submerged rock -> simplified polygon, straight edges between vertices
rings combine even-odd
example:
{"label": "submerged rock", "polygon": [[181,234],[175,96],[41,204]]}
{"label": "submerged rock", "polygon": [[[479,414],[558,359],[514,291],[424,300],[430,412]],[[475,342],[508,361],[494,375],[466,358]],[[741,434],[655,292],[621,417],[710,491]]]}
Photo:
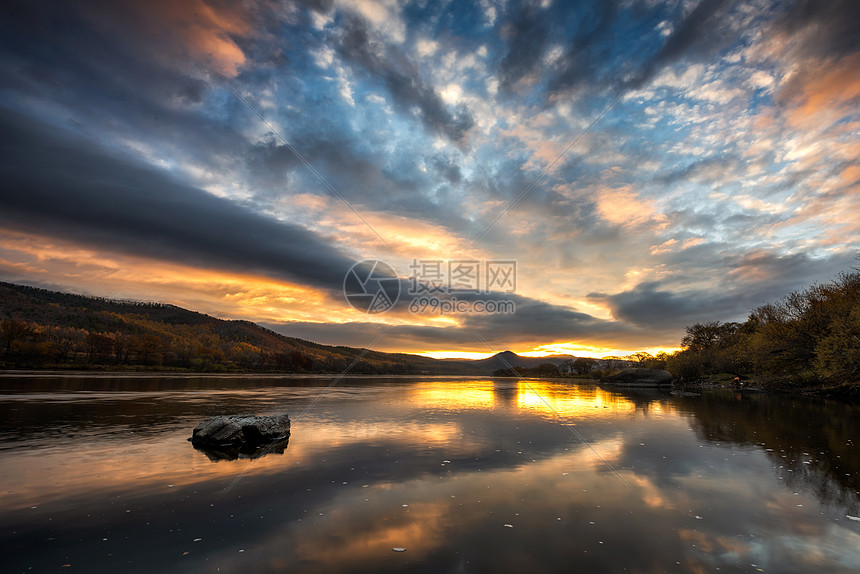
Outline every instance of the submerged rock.
{"label": "submerged rock", "polygon": [[239,415],[221,415],[212,417],[203,421],[193,429],[192,436],[189,440],[196,446],[215,447],[245,447],[249,449],[265,444],[285,440],[290,434],[290,420],[288,414],[269,416],[258,416],[247,414]]}
{"label": "submerged rock", "polygon": [[658,369],[634,368],[627,368],[616,374],[601,379],[601,383],[609,385],[635,387],[652,387],[671,386],[673,378],[672,374],[664,370]]}

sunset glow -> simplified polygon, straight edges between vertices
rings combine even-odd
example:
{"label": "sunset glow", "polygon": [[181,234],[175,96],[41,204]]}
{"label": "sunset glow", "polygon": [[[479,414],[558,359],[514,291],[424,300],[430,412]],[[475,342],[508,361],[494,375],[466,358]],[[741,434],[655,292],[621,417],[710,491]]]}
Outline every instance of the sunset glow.
{"label": "sunset glow", "polygon": [[[722,2],[471,2],[415,4],[407,2],[233,3],[128,0],[97,4],[21,4],[1,24],[0,116],[3,152],[0,185],[0,280],[96,296],[168,303],[222,318],[249,320],[286,335],[323,343],[450,358],[481,358],[506,349],[531,357],[564,354],[594,358],[677,351],[685,326],[713,319],[743,321],[751,309],[853,267],[860,239],[860,49],[857,5],[846,0]],[[516,262],[515,289],[491,288],[488,271],[473,293],[461,285],[452,295],[464,301],[511,301],[516,312],[429,310],[406,290],[418,265],[441,261],[451,284],[451,262]],[[387,262],[402,281],[400,297],[385,314],[352,307],[345,296],[345,277],[353,264],[365,260]]]}

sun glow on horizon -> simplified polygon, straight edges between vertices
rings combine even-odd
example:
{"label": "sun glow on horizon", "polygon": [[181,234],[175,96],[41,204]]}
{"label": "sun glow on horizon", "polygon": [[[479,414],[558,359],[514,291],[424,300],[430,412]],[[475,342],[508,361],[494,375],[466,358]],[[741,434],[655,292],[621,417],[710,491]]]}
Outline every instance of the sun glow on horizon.
{"label": "sun glow on horizon", "polygon": [[[573,343],[555,343],[557,344],[542,345],[526,351],[510,350],[521,357],[531,357],[535,358],[562,355],[572,355],[578,357],[594,358],[617,357],[625,357],[638,352],[645,352],[655,356],[661,352],[672,354],[682,349],[678,347],[652,347],[632,349],[625,349],[591,346]],[[478,360],[491,357],[503,351],[484,352],[474,351],[422,351],[412,353],[436,359],[463,359]]]}
{"label": "sun glow on horizon", "polygon": [[457,351],[423,351],[419,352],[415,352],[414,354],[428,357],[436,359],[464,359],[477,360],[490,357],[496,354],[495,352],[479,352]]}
{"label": "sun glow on horizon", "polygon": [[555,344],[543,345],[536,347],[531,350],[518,353],[519,355],[529,357],[543,357],[555,355],[573,355],[579,357],[595,358],[616,357],[624,357],[639,352],[644,352],[655,355],[661,352],[671,354],[680,350],[680,347],[652,347],[633,349],[622,349],[616,348],[591,346],[574,343],[553,343]]}

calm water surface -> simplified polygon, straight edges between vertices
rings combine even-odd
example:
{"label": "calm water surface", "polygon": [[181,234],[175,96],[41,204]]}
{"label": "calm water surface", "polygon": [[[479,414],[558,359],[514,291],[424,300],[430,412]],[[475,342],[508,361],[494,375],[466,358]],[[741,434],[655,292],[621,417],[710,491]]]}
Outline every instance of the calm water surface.
{"label": "calm water surface", "polygon": [[[298,415],[316,400],[333,379],[324,377],[44,376],[0,376],[0,560],[3,572],[504,572],[860,572],[860,456],[857,449],[860,408],[844,404],[767,395],[711,393],[693,397],[607,391],[593,385],[561,382],[458,378],[352,378],[340,381],[299,420]],[[198,421],[217,413],[292,413],[293,430],[286,450],[256,459],[222,460],[193,448],[187,440]]]}

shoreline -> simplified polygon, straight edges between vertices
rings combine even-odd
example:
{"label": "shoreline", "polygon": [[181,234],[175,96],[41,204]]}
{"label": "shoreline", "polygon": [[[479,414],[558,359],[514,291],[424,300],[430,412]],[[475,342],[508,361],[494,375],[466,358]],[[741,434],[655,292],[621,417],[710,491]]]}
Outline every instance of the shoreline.
{"label": "shoreline", "polygon": [[[284,377],[329,377],[334,376],[357,377],[475,377],[492,379],[503,378],[518,379],[519,377],[506,377],[489,374],[461,373],[375,373],[307,372],[239,370],[223,371],[194,371],[185,369],[103,368],[84,369],[78,368],[67,369],[52,367],[41,369],[0,369],[0,379],[16,377],[56,377],[60,376],[79,377],[147,377],[200,377],[227,378],[237,376],[256,376],[269,378]],[[697,392],[703,390],[723,390],[745,394],[772,393],[822,398],[851,402],[860,402],[860,382],[837,384],[823,384],[804,387],[792,387],[776,385],[764,386],[749,381],[742,389],[737,389],[725,381],[704,379],[694,382],[680,383],[676,380],[668,390],[682,392]],[[595,378],[580,376],[545,377],[560,382],[599,381]],[[542,377],[524,377],[530,379]]]}

